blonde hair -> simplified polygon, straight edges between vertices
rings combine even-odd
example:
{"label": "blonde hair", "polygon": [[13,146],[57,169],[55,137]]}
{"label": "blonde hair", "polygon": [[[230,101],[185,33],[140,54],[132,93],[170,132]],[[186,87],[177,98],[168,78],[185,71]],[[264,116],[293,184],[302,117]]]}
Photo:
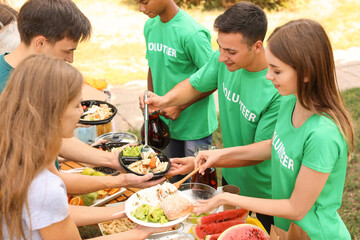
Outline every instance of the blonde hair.
{"label": "blonde hair", "polygon": [[[2,217],[1,222],[5,221],[11,239],[25,238],[22,222],[23,205],[28,209],[27,198],[27,191],[33,179],[48,166],[53,163],[60,150],[62,134],[61,119],[67,107],[68,103],[80,93],[83,81],[82,75],[75,68],[61,60],[42,55],[35,55],[27,58],[19,64],[12,74],[6,87],[0,97],[1,114],[0,119],[1,124],[0,131],[0,202]],[[3,236],[4,230],[0,223],[0,236]]]}
{"label": "blonde hair", "polygon": [[[318,22],[308,19],[300,19],[289,22],[282,26],[275,29],[268,39],[268,47],[272,53],[283,62],[293,67],[297,73],[297,94],[299,103],[305,108],[315,112],[319,115],[323,115],[331,118],[337,125],[347,141],[349,159],[354,149],[354,132],[351,118],[345,107],[337,82],[333,53],[330,41],[324,29]],[[310,81],[304,82],[306,76]]]}

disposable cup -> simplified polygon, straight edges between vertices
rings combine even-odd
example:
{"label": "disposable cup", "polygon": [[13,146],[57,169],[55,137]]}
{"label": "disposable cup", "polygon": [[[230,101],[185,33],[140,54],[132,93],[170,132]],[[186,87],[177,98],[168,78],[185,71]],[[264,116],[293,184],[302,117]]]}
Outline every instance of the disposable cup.
{"label": "disposable cup", "polygon": [[[238,186],[234,185],[226,185],[222,187],[222,191],[224,192],[228,192],[229,193],[238,195],[240,192],[240,188]],[[223,205],[223,209],[225,210],[234,209],[236,208],[236,206],[228,205]]]}

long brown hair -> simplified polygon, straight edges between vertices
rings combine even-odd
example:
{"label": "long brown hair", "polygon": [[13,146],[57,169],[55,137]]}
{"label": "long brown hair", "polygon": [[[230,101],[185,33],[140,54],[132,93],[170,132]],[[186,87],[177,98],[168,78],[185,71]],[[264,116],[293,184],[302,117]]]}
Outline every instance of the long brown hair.
{"label": "long brown hair", "polygon": [[[297,73],[297,88],[298,101],[303,107],[320,115],[324,115],[330,117],[338,126],[346,139],[348,146],[348,156],[350,156],[354,149],[354,133],[351,118],[345,107],[337,82],[333,53],[330,41],[324,29],[318,22],[308,19],[301,19],[288,22],[282,26],[275,29],[268,39],[268,47],[273,54],[283,62],[293,67]],[[303,81],[306,77],[309,81]]]}
{"label": "long brown hair", "polygon": [[[27,58],[19,64],[12,74],[6,88],[0,96],[0,103],[1,109],[0,120],[1,124],[0,129],[0,201],[2,221],[5,220],[9,233],[10,239],[16,239],[25,238],[22,222],[22,210],[25,205],[28,211],[27,196],[27,191],[33,179],[48,166],[53,163],[60,150],[62,133],[61,119],[69,102],[75,98],[81,90],[83,78],[79,71],[64,61],[41,55],[35,55]],[[0,223],[0,238],[5,231]]]}

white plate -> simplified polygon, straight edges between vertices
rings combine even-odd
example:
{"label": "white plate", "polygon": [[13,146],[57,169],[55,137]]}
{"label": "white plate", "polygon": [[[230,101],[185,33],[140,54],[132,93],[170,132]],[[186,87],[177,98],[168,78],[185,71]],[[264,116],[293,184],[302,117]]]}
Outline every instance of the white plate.
{"label": "white plate", "polygon": [[117,193],[110,195],[112,196],[107,195],[106,197],[100,199],[96,199],[94,203],[91,205],[92,207],[104,205],[106,203],[118,197],[123,194],[126,190],[126,188],[121,188]]}
{"label": "white plate", "polygon": [[[133,194],[125,203],[125,209],[127,217],[133,221],[134,222],[140,225],[150,227],[163,227],[172,226],[185,220],[190,214],[190,213],[183,217],[163,224],[159,223],[146,222],[142,221],[131,215],[131,212],[135,211],[135,209],[140,206],[134,206],[134,202],[138,201],[138,196],[140,196],[149,191],[149,187],[148,189],[144,189]],[[181,194],[182,197],[186,198],[191,201],[190,199],[179,191],[177,191],[176,194]]]}

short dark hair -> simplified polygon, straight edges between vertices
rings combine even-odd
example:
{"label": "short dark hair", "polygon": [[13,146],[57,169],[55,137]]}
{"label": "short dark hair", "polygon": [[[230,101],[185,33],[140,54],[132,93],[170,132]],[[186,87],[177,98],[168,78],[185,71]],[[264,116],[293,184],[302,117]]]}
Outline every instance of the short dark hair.
{"label": "short dark hair", "polygon": [[1,29],[6,26],[13,22],[15,22],[18,14],[18,12],[9,6],[5,4],[0,4],[0,29]]}
{"label": "short dark hair", "polygon": [[238,33],[242,34],[245,43],[249,46],[253,45],[258,40],[264,41],[265,36],[267,31],[267,19],[265,14],[263,10],[257,6],[249,2],[240,2],[235,4],[227,10],[222,14],[217,17],[214,23],[214,29],[219,32],[224,33]]}
{"label": "short dark hair", "polygon": [[39,35],[44,35],[50,43],[54,44],[66,37],[76,42],[79,41],[83,41],[89,39],[91,34],[91,24],[87,17],[83,14],[73,1],[69,0],[28,0],[21,8],[18,15],[18,25],[21,41],[27,45],[30,44],[33,38]]}

